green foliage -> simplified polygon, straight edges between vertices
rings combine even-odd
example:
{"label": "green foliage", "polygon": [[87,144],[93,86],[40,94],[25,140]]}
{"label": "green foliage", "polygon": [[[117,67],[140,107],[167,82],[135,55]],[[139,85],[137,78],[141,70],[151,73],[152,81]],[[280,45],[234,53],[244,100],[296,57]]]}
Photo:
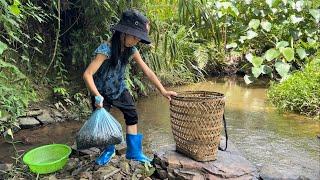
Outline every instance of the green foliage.
{"label": "green foliage", "polygon": [[199,42],[201,46],[205,48],[208,56],[206,69],[209,71],[217,71],[220,67],[224,66],[225,56],[226,58],[227,49],[231,49],[237,47],[237,44],[230,40],[231,44],[227,44],[228,38],[227,34],[229,31],[229,27],[230,25],[228,21],[229,17],[237,17],[239,14],[239,12],[231,2],[219,1],[209,1],[207,0],[203,1],[197,0],[187,1],[179,0],[178,6],[179,14],[179,19],[180,23],[194,31],[192,41]]}
{"label": "green foliage", "polygon": [[92,111],[90,102],[85,94],[78,92],[73,95],[73,101],[75,104],[71,107],[72,113],[73,111],[76,115],[77,114],[79,119],[87,119],[88,116]]}
{"label": "green foliage", "polygon": [[292,111],[296,112],[310,116],[320,117],[320,60],[319,58],[312,61],[301,71],[294,72],[291,76],[284,81],[280,83],[273,83],[268,91],[268,100],[278,108],[287,111]]}
{"label": "green foliage", "polygon": [[119,19],[120,13],[124,10],[131,6],[131,4],[124,0],[116,1],[109,1],[105,0],[101,1],[92,1],[80,0],[73,4],[70,4],[70,8],[74,9],[83,8],[83,11],[79,11],[78,15],[81,23],[81,28],[76,29],[71,32],[71,46],[69,50],[72,52],[72,65],[80,66],[86,66],[89,64],[92,57],[92,54],[97,46],[104,41],[108,41],[111,36],[110,26],[116,23]]}
{"label": "green foliage", "polygon": [[72,113],[72,114],[76,114],[78,119],[86,119],[89,114],[90,114],[91,110],[91,105],[89,100],[87,96],[77,90],[77,92],[73,94],[70,90],[64,87],[54,87],[53,90],[53,95],[55,99],[59,106],[61,106],[63,109],[67,107]]}
{"label": "green foliage", "polygon": [[13,127],[14,126],[19,127],[16,121],[17,117],[22,115],[27,107],[29,102],[35,100],[36,95],[31,86],[28,79],[16,66],[1,59],[0,60],[0,114],[0,118],[7,117],[8,119],[0,124],[0,132],[2,132]]}
{"label": "green foliage", "polygon": [[198,80],[203,79],[204,68],[207,62],[207,58],[200,58],[207,55],[207,54],[201,45],[193,42],[193,33],[192,28],[188,29],[184,26],[177,24],[170,24],[166,22],[157,21],[156,19],[151,20],[153,29],[151,30],[151,34],[154,39],[154,48],[152,48],[148,51],[144,51],[143,56],[144,59],[160,78],[162,80],[167,84],[182,84],[188,82],[193,82]]}
{"label": "green foliage", "polygon": [[[261,0],[257,1],[246,1],[246,3],[235,2],[234,5],[239,10],[241,18],[231,20],[235,26],[231,26],[233,30],[232,34],[238,34],[239,40],[238,38],[239,44],[238,49],[245,53],[249,50],[254,53],[250,56],[263,58],[262,64],[258,65],[246,58],[253,67],[246,77],[247,80],[249,75],[253,81],[264,74],[262,66],[269,66],[273,71],[268,71],[267,75],[271,78],[278,78],[280,74],[280,81],[289,76],[290,71],[300,68],[312,58],[317,52],[320,45],[319,40],[319,35],[320,31],[317,24],[319,22],[318,17],[320,14],[319,3],[307,0],[303,1],[287,0],[289,1],[267,1]],[[239,28],[245,29],[244,31]],[[250,83],[252,81],[246,81]]]}

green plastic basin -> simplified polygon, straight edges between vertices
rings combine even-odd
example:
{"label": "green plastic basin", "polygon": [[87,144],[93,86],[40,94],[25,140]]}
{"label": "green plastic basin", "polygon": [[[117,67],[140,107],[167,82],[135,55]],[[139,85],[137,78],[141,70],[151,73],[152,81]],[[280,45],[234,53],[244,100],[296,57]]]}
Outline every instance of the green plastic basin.
{"label": "green plastic basin", "polygon": [[63,168],[66,163],[67,163],[69,155],[71,154],[71,149],[69,146],[62,144],[52,144],[48,145],[45,145],[31,150],[26,153],[23,157],[23,162],[29,166],[31,172],[37,173],[40,174],[45,174],[54,172]]}

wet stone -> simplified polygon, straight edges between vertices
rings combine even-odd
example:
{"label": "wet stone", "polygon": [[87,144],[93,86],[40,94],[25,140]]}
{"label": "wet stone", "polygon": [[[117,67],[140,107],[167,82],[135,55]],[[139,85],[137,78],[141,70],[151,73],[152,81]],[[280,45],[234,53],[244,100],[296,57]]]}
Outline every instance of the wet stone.
{"label": "wet stone", "polygon": [[50,111],[45,110],[42,115],[37,116],[37,119],[43,123],[44,124],[48,124],[56,122],[55,119],[52,118],[49,112]]}
{"label": "wet stone", "polygon": [[26,117],[22,118],[19,118],[19,126],[24,129],[26,128],[30,128],[40,125],[40,122],[34,118],[32,117]]}

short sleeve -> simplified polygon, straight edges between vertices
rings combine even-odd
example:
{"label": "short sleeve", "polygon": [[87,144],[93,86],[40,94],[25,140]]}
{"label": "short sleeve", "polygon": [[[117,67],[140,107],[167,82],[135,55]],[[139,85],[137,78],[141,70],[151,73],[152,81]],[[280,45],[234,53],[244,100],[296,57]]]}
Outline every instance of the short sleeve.
{"label": "short sleeve", "polygon": [[103,43],[93,52],[96,54],[102,54],[108,56],[106,57],[110,57],[111,53],[111,50],[108,44],[104,43]]}

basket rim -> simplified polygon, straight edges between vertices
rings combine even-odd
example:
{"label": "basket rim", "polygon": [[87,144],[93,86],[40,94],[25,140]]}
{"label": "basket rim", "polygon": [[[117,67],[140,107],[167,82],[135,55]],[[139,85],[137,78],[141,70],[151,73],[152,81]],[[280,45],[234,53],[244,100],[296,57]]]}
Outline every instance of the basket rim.
{"label": "basket rim", "polygon": [[[170,98],[177,100],[195,100],[200,99],[204,100],[209,99],[221,99],[225,98],[225,95],[223,93],[212,91],[182,91],[177,93],[177,96],[173,96]],[[207,96],[201,97],[187,96],[185,96],[189,94],[204,94]]]}
{"label": "basket rim", "polygon": [[[24,154],[23,158],[23,162],[28,165],[35,166],[43,166],[52,165],[57,163],[67,158],[68,158],[72,151],[70,147],[68,145],[64,144],[49,144],[47,145],[43,145],[36,148],[30,150],[26,153]],[[59,147],[65,148],[69,151],[63,156],[62,156],[58,159],[54,161],[45,163],[36,163],[28,161],[26,157],[33,153],[34,152],[44,149],[52,147]]]}

